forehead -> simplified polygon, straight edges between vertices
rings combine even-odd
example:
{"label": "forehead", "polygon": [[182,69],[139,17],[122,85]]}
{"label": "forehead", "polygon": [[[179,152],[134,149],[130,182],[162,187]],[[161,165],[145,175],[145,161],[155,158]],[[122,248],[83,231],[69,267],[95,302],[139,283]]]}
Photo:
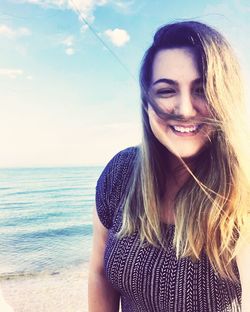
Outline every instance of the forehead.
{"label": "forehead", "polygon": [[152,73],[152,82],[153,82],[161,78],[165,78],[172,79],[177,81],[184,82],[192,81],[196,79],[200,78],[201,75],[198,69],[197,59],[194,50],[191,48],[172,48],[170,49],[165,49],[161,50],[156,54],[153,62]]}

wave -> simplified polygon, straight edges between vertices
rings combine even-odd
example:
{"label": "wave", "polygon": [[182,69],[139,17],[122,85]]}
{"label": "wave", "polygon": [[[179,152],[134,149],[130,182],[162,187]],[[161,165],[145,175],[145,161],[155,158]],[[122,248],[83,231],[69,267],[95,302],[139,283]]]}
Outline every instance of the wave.
{"label": "wave", "polygon": [[49,275],[53,276],[54,275],[58,275],[62,273],[58,270],[54,270],[52,271],[40,271],[28,272],[22,271],[16,272],[0,273],[0,280],[7,280],[20,279],[24,279],[38,277],[44,277]]}
{"label": "wave", "polygon": [[20,235],[16,235],[18,236],[18,240],[22,240],[25,241],[29,240],[53,237],[66,236],[64,237],[81,236],[88,236],[92,234],[92,227],[91,223],[86,225],[75,225],[67,227],[55,229],[50,229],[38,231],[27,233],[21,233]]}
{"label": "wave", "polygon": [[10,202],[0,203],[0,209],[8,209],[10,205],[13,209],[13,207],[15,208],[17,207],[18,209],[21,205],[21,207],[24,206],[29,206],[33,204],[33,202],[29,201],[31,202],[23,202],[20,201],[16,202]]}
{"label": "wave", "polygon": [[[90,244],[92,237],[92,212],[95,200],[95,186],[100,170],[84,168],[82,170],[66,168],[49,169],[23,169],[18,172],[14,170],[4,172],[6,182],[1,185],[0,192],[1,196],[0,211],[0,279],[23,278],[44,274],[60,274],[56,272],[77,261],[87,261],[89,257]],[[44,270],[50,270],[50,273],[39,273]]]}
{"label": "wave", "polygon": [[22,195],[29,194],[51,193],[55,193],[59,192],[61,193],[65,191],[74,191],[81,190],[82,192],[83,188],[81,187],[74,187],[72,188],[59,188],[53,189],[53,188],[37,190],[19,191],[17,192],[9,193],[8,196]]}
{"label": "wave", "polygon": [[13,188],[11,187],[0,187],[0,191],[3,191],[8,190]]}
{"label": "wave", "polygon": [[27,271],[21,270],[17,271],[1,272],[0,275],[0,283],[2,279],[3,280],[11,280],[19,279],[40,278],[45,278],[49,276],[62,275],[66,273],[73,272],[78,271],[76,272],[81,272],[87,270],[88,268],[87,263],[88,265],[89,261],[88,258],[84,260],[76,261],[67,266],[63,266],[55,268],[38,270],[31,270]]}

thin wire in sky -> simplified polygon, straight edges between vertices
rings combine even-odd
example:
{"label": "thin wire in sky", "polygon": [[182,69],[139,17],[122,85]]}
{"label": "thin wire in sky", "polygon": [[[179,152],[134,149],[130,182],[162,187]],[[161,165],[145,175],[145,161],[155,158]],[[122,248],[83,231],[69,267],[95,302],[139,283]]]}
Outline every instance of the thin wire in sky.
{"label": "thin wire in sky", "polygon": [[81,11],[78,8],[74,1],[75,0],[71,0],[71,2],[73,5],[74,9],[78,14],[80,18],[80,20],[83,24],[87,25],[89,29],[92,33],[101,43],[110,53],[115,59],[123,68],[134,81],[136,81],[136,79],[134,75],[131,72],[128,67],[124,64],[120,58],[106,43],[98,34],[95,30],[88,22],[84,16],[83,16]]}

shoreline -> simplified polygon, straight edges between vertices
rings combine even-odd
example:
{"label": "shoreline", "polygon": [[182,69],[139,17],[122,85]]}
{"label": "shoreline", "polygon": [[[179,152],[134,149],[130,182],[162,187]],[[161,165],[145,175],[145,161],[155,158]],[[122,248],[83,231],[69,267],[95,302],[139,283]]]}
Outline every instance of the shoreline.
{"label": "shoreline", "polygon": [[36,274],[18,274],[1,276],[0,281],[0,286],[4,299],[12,308],[14,312],[81,312],[87,312],[88,307],[87,300],[87,289],[88,263],[84,263],[77,266],[64,269],[60,271],[48,272],[40,272]]}

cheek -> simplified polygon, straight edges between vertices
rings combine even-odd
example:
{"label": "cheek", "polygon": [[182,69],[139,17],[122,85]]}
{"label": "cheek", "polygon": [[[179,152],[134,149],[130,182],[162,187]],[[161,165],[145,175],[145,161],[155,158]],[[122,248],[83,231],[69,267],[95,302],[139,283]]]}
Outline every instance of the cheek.
{"label": "cheek", "polygon": [[201,102],[198,106],[198,110],[201,116],[202,115],[204,117],[210,117],[212,116],[211,111],[207,102],[208,101],[203,100],[205,101],[201,101]]}
{"label": "cheek", "polygon": [[156,99],[155,102],[158,107],[163,111],[170,114],[172,113],[173,114],[175,110],[176,105],[176,101],[178,104],[178,99],[169,99],[159,98],[161,99]]}
{"label": "cheek", "polygon": [[160,139],[162,134],[165,132],[166,132],[167,126],[166,127],[166,122],[159,118],[156,114],[152,109],[149,109],[148,112],[149,121],[150,127],[153,133],[156,138]]}

